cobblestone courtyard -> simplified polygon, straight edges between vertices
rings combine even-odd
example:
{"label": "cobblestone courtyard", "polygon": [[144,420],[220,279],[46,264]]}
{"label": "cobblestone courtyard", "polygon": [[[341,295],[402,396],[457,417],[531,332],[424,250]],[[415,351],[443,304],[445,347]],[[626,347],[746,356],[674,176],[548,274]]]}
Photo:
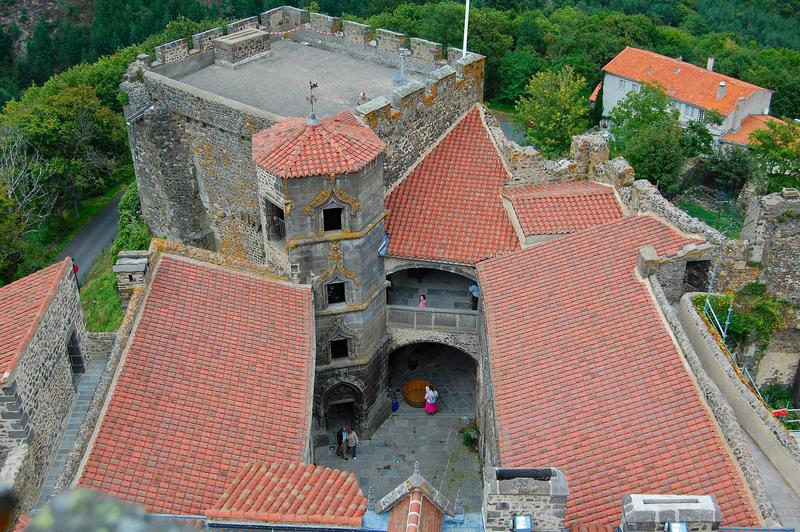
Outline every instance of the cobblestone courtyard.
{"label": "cobblestone courtyard", "polygon": [[464,446],[459,431],[475,414],[475,385],[474,364],[461,359],[464,355],[433,344],[421,344],[419,366],[413,370],[408,369],[404,353],[394,359],[390,371],[393,387],[399,390],[407,380],[422,379],[435,383],[441,394],[440,412],[430,417],[423,410],[407,406],[399,392],[400,408],[389,417],[370,440],[363,440],[357,450],[357,460],[346,461],[336,456],[334,446],[325,446],[316,448],[316,460],[319,465],[352,471],[357,475],[365,495],[371,484],[376,502],[412,474],[415,462],[420,463],[420,473],[449,499],[454,502],[458,490],[462,490],[465,512],[470,513],[480,512],[482,488],[481,472],[478,454]]}

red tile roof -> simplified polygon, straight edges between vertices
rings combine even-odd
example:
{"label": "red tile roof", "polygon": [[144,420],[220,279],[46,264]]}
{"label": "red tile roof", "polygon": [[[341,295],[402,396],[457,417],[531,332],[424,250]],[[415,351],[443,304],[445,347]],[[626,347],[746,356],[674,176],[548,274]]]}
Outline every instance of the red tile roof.
{"label": "red tile roof", "polygon": [[425,496],[420,489],[415,489],[398,503],[392,507],[389,513],[387,530],[397,532],[441,532],[443,525],[443,512]]}
{"label": "red tile roof", "polygon": [[316,125],[309,124],[307,118],[288,118],[269,128],[256,133],[252,139],[252,159],[262,169],[278,177],[291,178],[356,172],[364,167],[384,151],[386,145],[371,129],[358,123],[350,111],[346,111],[336,115],[324,118]]}
{"label": "red tile roof", "polygon": [[589,98],[589,102],[595,103],[597,99],[604,83],[600,82],[595,86]]}
{"label": "red tile roof", "polygon": [[785,123],[782,120],[768,115],[750,115],[742,121],[739,128],[735,131],[730,131],[723,136],[721,140],[727,142],[743,145],[749,145],[750,141],[750,134],[755,131],[763,129],[767,129],[769,122]]}
{"label": "red tile roof", "polygon": [[716,495],[728,525],[757,526],[761,524],[746,483],[658,309],[646,285],[635,272],[639,248],[651,244],[660,256],[671,255],[692,241],[650,216],[631,216],[477,264],[484,302],[496,413],[500,463],[507,467],[542,465],[563,468],[570,488],[565,525],[617,525],[621,498],[629,493],[706,494]]}
{"label": "red tile roof", "polygon": [[168,255],[161,256],[137,323],[81,473],[79,484],[142,505],[152,512],[198,514],[213,506],[245,463],[304,459],[310,427],[313,378],[313,307],[310,287],[286,283]]}
{"label": "red tile roof", "polygon": [[618,219],[624,215],[612,187],[589,181],[531,185],[511,187],[503,191],[503,196],[511,201],[513,208],[525,236],[567,233]]}
{"label": "red tile roof", "polygon": [[71,271],[72,265],[70,257],[0,288],[0,376],[12,371],[36,331],[40,321],[66,272]]}
{"label": "red tile roof", "polygon": [[[758,90],[771,92],[764,88],[681,61],[652,52],[631,47],[627,47],[602,68],[606,72],[640,82],[658,82],[667,90],[670,97],[708,110],[716,109],[725,116],[736,108],[738,98],[748,98]],[[725,97],[716,99],[718,85],[722,81],[726,82],[727,86]]]}
{"label": "red tile roof", "polygon": [[367,499],[364,497],[354,474],[324,467],[294,462],[276,462],[265,464],[247,464],[213,507],[204,513],[208,518],[267,522],[272,523],[295,523],[360,527],[367,507]]}
{"label": "red tile roof", "polygon": [[500,156],[482,119],[480,107],[474,106],[456,125],[414,168],[411,172],[387,197],[386,204],[390,212],[386,229],[390,236],[388,253],[392,256],[468,264],[499,253],[517,249],[519,245],[501,200],[500,191],[509,178]]}

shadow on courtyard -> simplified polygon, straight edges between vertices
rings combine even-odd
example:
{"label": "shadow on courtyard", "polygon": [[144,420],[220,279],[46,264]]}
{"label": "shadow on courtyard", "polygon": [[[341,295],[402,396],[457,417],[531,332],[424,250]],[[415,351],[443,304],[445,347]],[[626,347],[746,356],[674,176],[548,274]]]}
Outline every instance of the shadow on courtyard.
{"label": "shadow on courtyard", "polygon": [[[480,512],[482,484],[479,455],[465,447],[459,430],[475,417],[476,403],[476,363],[467,355],[453,348],[433,343],[424,343],[405,347],[390,355],[389,368],[390,383],[401,404],[367,442],[363,440],[357,450],[357,460],[344,460],[336,455],[332,445],[316,448],[316,460],[319,465],[352,471],[357,475],[365,496],[371,484],[376,502],[412,474],[415,462],[419,462],[421,474],[450,500],[455,501],[457,492],[461,489],[466,513]],[[423,409],[409,407],[402,398],[401,390],[406,381],[423,379],[435,384],[441,395],[439,412],[432,416],[426,414]]]}

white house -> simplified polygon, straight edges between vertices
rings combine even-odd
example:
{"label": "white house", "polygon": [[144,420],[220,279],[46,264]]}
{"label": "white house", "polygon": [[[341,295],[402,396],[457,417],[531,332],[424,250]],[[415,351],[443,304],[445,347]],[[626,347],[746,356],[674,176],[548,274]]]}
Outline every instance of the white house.
{"label": "white house", "polygon": [[769,116],[769,111],[772,91],[713,71],[714,58],[709,58],[706,68],[641,49],[627,47],[603,67],[605,74],[604,81],[595,88],[590,100],[595,102],[602,86],[603,116],[608,116],[618,103],[632,91],[639,91],[644,83],[656,83],[662,86],[680,113],[680,120],[684,124],[692,120],[703,120],[708,112],[715,110],[724,117],[720,126],[708,126],[716,142],[747,145],[750,132],[766,127],[767,122],[778,119]]}

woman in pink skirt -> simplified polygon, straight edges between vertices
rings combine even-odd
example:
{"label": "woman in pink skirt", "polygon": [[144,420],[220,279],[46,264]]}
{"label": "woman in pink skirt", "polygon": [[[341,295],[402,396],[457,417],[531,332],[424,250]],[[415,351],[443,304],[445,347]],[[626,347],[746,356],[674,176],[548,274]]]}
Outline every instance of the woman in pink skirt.
{"label": "woman in pink skirt", "polygon": [[426,393],[425,395],[426,403],[424,408],[425,412],[431,415],[435,414],[438,410],[439,407],[438,402],[439,395],[432,384],[430,387],[426,386]]}

